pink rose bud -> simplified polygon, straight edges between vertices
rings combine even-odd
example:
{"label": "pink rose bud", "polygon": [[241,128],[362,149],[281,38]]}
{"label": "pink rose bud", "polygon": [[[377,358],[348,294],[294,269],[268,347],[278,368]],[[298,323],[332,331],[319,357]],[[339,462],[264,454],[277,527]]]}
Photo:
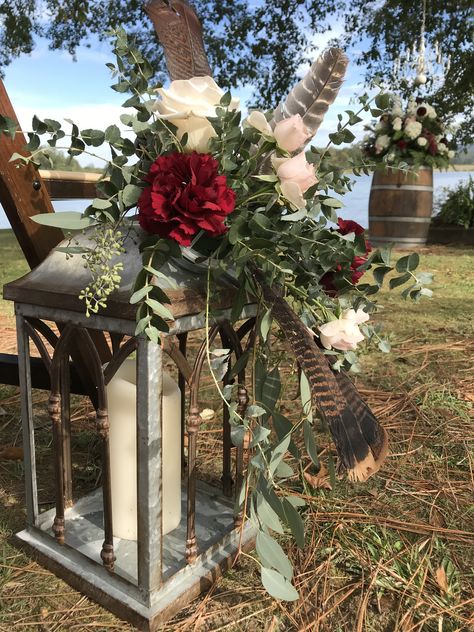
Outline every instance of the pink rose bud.
{"label": "pink rose bud", "polygon": [[273,133],[279,147],[289,152],[295,151],[303,146],[307,140],[311,137],[311,133],[304,124],[301,115],[297,114],[278,122],[275,127]]}

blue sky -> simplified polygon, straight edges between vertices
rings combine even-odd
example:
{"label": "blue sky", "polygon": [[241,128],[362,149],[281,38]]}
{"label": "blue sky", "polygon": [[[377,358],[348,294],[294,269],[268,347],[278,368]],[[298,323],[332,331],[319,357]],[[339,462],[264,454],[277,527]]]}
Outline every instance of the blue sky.
{"label": "blue sky", "polygon": [[[119,122],[120,105],[126,97],[110,89],[111,77],[104,63],[114,60],[109,44],[105,42],[93,41],[90,49],[82,46],[78,49],[76,63],[66,51],[49,51],[46,41],[40,40],[31,55],[23,55],[6,68],[4,82],[23,129],[27,130],[31,128],[31,120],[33,115],[61,120],[71,118],[82,128],[92,127],[103,128],[109,124]],[[315,140],[318,145],[325,144],[328,139],[327,134],[335,129],[337,121],[337,114],[354,107],[350,104],[351,97],[362,91],[362,70],[352,62],[336,103],[331,107]],[[245,98],[249,91],[240,90],[242,105],[245,107]],[[318,35],[318,46],[324,47],[324,40]],[[81,162],[86,163],[92,160],[84,156]],[[360,124],[358,136],[364,133]],[[334,36],[334,31],[329,35]]]}

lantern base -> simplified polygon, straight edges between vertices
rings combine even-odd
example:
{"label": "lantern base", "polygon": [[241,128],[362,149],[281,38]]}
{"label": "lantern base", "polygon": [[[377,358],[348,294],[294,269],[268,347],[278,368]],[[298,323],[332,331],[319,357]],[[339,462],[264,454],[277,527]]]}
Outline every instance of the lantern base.
{"label": "lantern base", "polygon": [[144,594],[137,586],[137,542],[114,539],[114,547],[116,554],[115,572],[110,573],[100,564],[100,553],[103,537],[101,508],[102,504],[101,491],[97,490],[82,499],[66,512],[66,545],[59,545],[50,534],[54,510],[41,514],[39,527],[31,527],[17,534],[17,541],[43,565],[72,586],[115,614],[131,623],[141,630],[154,631],[183,607],[211,585],[231,564],[240,546],[244,551],[253,548],[255,535],[253,527],[247,522],[242,531],[233,529],[232,503],[218,490],[198,481],[198,497],[196,519],[196,531],[199,549],[202,553],[192,565],[187,565],[184,560],[186,520],[185,509],[180,525],[163,539],[163,586],[149,594]]}

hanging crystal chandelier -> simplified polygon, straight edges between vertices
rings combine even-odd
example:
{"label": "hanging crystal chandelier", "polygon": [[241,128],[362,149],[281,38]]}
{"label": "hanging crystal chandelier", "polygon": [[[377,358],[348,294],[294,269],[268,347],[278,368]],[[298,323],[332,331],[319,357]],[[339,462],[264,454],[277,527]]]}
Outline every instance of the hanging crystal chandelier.
{"label": "hanging crystal chandelier", "polygon": [[392,75],[395,82],[402,83],[407,86],[420,87],[424,85],[429,81],[431,87],[440,87],[444,82],[446,76],[449,71],[451,63],[451,55],[444,56],[442,52],[440,44],[435,40],[433,48],[426,46],[425,34],[426,22],[426,0],[423,0],[422,19],[419,42],[414,41],[412,49],[408,48],[395,59],[392,71]]}

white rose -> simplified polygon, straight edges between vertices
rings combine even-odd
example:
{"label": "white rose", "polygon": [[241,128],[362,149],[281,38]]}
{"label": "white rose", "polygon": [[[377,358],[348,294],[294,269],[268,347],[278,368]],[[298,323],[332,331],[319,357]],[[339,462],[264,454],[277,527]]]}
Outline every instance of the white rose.
{"label": "white rose", "polygon": [[392,122],[392,126],[394,131],[400,131],[402,127],[402,119],[399,117],[395,117]]}
{"label": "white rose", "polygon": [[359,328],[358,325],[369,320],[369,315],[361,309],[355,310],[351,309],[344,312],[338,320],[331,321],[318,327],[320,334],[320,339],[323,346],[327,349],[335,348],[344,351],[356,349],[358,343],[362,341],[364,337]]}
{"label": "white rose", "polygon": [[437,116],[437,114],[435,110],[432,106],[428,105],[427,107],[428,111],[427,113],[427,117],[431,119],[435,119]]}
{"label": "white rose", "polygon": [[387,160],[388,162],[392,162],[396,159],[396,155],[395,153],[391,153],[387,155]]}
{"label": "white rose", "polygon": [[418,137],[417,142],[418,145],[422,147],[426,146],[428,142],[426,138],[424,137]]}
{"label": "white rose", "polygon": [[438,146],[438,151],[441,153],[446,153],[448,151],[448,147],[443,143],[439,143]]}
{"label": "white rose", "polygon": [[417,121],[410,120],[405,124],[404,131],[407,137],[411,139],[415,139],[421,134],[422,130],[422,124]]}
{"label": "white rose", "polygon": [[[184,134],[188,134],[188,141],[184,148],[186,152],[196,151],[202,153],[207,151],[210,138],[215,137],[216,133],[207,117],[214,117],[216,110],[224,93],[210,76],[203,76],[185,80],[174,80],[167,89],[161,87],[157,91],[162,99],[156,102],[155,108],[160,118],[171,121],[178,129],[178,139],[182,138]],[[239,109],[239,99],[232,98],[229,109]]]}
{"label": "white rose", "polygon": [[272,130],[263,112],[257,110],[253,110],[245,120],[244,123],[255,128],[259,131],[267,135],[273,136]]}
{"label": "white rose", "polygon": [[452,159],[455,155],[455,151],[453,150],[449,150],[447,156],[448,154],[448,158]]}

